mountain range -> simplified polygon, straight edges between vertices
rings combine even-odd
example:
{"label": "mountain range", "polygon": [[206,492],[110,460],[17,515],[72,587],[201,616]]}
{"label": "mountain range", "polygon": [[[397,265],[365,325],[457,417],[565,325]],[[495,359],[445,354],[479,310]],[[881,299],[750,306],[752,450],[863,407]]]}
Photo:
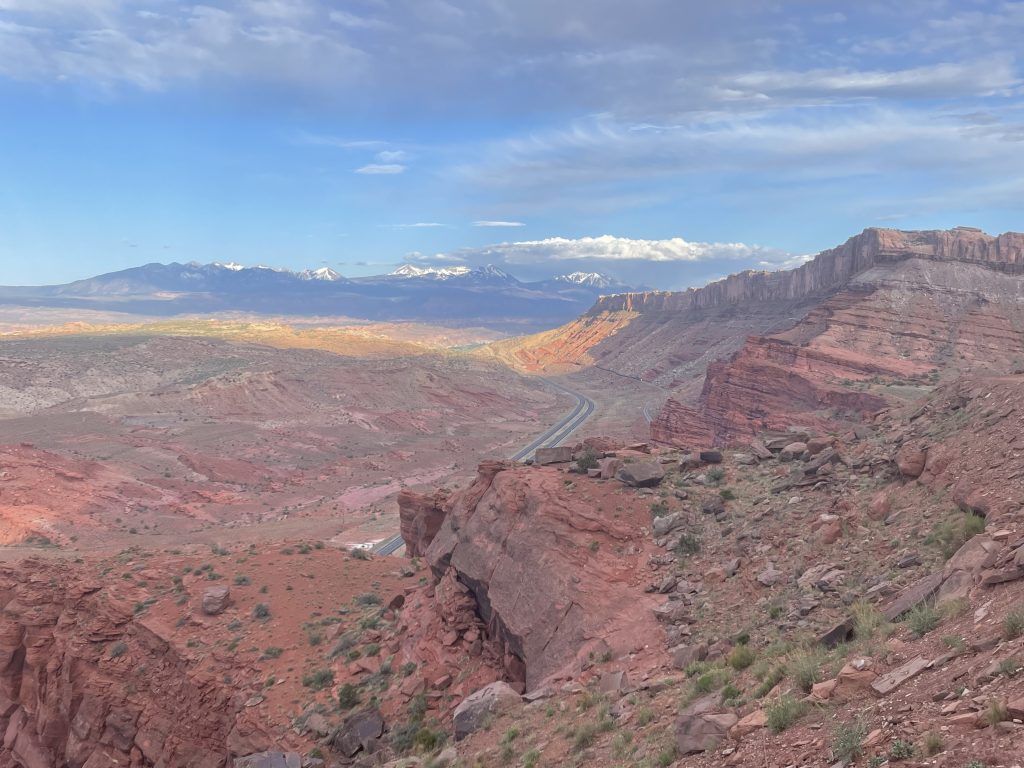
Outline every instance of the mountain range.
{"label": "mountain range", "polygon": [[338,316],[375,321],[410,321],[462,327],[476,326],[511,332],[528,332],[559,326],[584,312],[604,293],[632,290],[614,279],[598,273],[575,272],[539,281],[523,282],[496,266],[425,267],[407,263],[388,275],[347,278],[328,267],[295,271],[263,266],[247,267],[234,263],[153,263],[59,285],[0,287],[0,304],[34,307],[75,308],[160,316],[236,311],[278,315],[311,316]]}

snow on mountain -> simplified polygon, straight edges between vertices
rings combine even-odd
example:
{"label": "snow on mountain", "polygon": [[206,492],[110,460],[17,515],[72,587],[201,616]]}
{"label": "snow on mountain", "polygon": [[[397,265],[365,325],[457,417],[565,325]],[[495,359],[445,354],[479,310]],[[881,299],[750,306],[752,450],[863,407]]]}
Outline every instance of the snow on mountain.
{"label": "snow on mountain", "polygon": [[421,267],[411,264],[404,264],[390,274],[392,276],[410,278],[424,277],[438,279],[447,279],[468,274],[472,271],[469,267],[460,266],[454,267]]}
{"label": "snow on mountain", "polygon": [[303,280],[312,280],[333,282],[342,279],[341,274],[327,266],[315,269],[307,269],[298,273],[298,277]]}
{"label": "snow on mountain", "polygon": [[579,271],[554,277],[556,281],[597,288],[606,288],[619,286],[623,285],[613,277],[594,272],[582,272]]}

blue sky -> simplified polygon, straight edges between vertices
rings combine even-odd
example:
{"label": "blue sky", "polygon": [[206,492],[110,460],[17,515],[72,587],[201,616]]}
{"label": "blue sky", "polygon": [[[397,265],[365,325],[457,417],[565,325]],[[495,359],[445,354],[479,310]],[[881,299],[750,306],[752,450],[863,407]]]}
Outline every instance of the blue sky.
{"label": "blue sky", "polygon": [[210,0],[0,0],[0,284],[61,282],[151,261],[232,261],[297,268],[327,264],[350,276],[388,271],[403,261],[502,265],[524,279],[587,268],[656,287],[679,288],[744,268],[774,268],[838,243],[867,226],[935,228],[966,224],[997,232],[1024,228],[1024,103],[1018,48],[1024,32],[1024,2],[913,0],[901,2],[609,0]]}

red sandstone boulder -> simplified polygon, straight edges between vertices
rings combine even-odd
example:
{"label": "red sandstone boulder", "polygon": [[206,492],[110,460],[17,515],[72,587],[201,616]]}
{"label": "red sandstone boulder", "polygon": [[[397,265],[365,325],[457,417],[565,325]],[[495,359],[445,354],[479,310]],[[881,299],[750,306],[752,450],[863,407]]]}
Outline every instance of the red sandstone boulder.
{"label": "red sandstone boulder", "polygon": [[406,546],[406,552],[409,557],[421,557],[428,547],[442,524],[446,514],[445,506],[450,492],[443,488],[431,494],[421,494],[405,489],[398,494],[398,502],[401,534]]}
{"label": "red sandstone boulder", "polygon": [[917,478],[923,473],[927,458],[927,451],[919,447],[909,444],[905,444],[896,452],[895,461],[900,472],[905,477],[911,479]]}

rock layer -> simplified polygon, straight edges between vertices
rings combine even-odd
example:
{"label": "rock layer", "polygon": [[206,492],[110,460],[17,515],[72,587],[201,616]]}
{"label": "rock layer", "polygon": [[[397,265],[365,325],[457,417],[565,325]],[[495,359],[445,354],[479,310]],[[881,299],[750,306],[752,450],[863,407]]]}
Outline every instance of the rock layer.
{"label": "rock layer", "polygon": [[482,463],[476,481],[467,489],[452,496],[447,517],[425,555],[438,581],[451,573],[471,591],[490,638],[502,646],[507,677],[532,689],[552,676],[582,665],[590,653],[627,652],[640,648],[661,632],[652,614],[657,599],[637,594],[636,580],[642,576],[643,534],[637,520],[606,518],[586,503],[576,502],[564,493],[564,474],[554,469],[517,467],[498,462]]}
{"label": "rock layer", "polygon": [[0,753],[0,765],[19,765],[28,768],[94,768],[117,765],[217,768],[224,765],[231,753],[244,754],[270,746],[245,723],[241,704],[211,676],[198,675],[161,634],[161,628],[136,618],[130,603],[118,599],[110,587],[75,580],[67,567],[30,562],[18,568],[0,568],[0,730],[6,734]]}

